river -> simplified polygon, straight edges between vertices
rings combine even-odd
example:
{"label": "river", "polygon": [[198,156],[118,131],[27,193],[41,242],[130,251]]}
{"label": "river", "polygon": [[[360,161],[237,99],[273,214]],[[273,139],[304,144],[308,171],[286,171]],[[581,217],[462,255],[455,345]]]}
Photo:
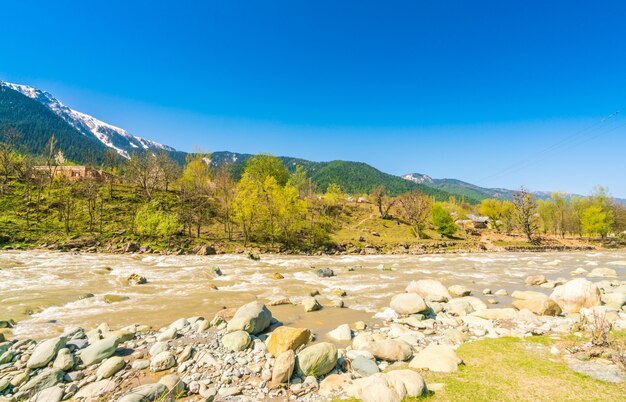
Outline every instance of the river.
{"label": "river", "polygon": [[[324,330],[345,322],[370,319],[374,313],[386,307],[392,295],[402,292],[411,280],[430,278],[440,280],[447,286],[458,284],[469,286],[474,295],[484,300],[490,297],[497,298],[500,306],[509,306],[512,300],[507,296],[483,296],[483,288],[508,290],[527,289],[523,281],[530,275],[544,274],[548,279],[572,278],[571,272],[579,268],[590,271],[595,268],[604,267],[616,270],[619,280],[626,280],[626,252],[494,253],[409,256],[390,255],[368,256],[310,256],[263,255],[260,261],[253,261],[242,255],[190,256],[83,254],[37,251],[2,251],[0,255],[0,320],[13,319],[18,322],[13,331],[13,335],[39,338],[55,334],[74,326],[92,327],[106,321],[114,328],[136,323],[163,326],[181,317],[200,316],[211,318],[215,312],[225,307],[236,307],[254,299],[265,301],[288,296],[295,302],[317,289],[323,304],[326,299],[337,298],[331,293],[334,288],[348,292],[344,299],[347,309],[327,308],[319,312],[303,313],[301,306],[272,306],[273,314],[286,324],[306,326]],[[148,284],[129,286],[126,279],[133,273],[146,276]],[[108,304],[104,302],[104,295],[128,296],[129,300]],[[317,277],[316,268],[332,268],[336,275],[328,278]],[[214,276],[212,267],[219,267],[224,275]],[[533,290],[549,294],[551,290],[534,286]],[[280,273],[285,279],[273,279],[273,273]],[[91,293],[95,297],[80,299],[86,293]],[[591,278],[596,282],[604,278]]]}

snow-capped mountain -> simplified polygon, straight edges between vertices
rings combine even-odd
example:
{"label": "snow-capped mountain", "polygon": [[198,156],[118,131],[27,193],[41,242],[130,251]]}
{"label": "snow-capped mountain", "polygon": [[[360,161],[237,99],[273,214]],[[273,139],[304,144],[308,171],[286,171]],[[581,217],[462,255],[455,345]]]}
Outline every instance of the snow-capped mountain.
{"label": "snow-capped mountain", "polygon": [[123,129],[106,123],[94,117],[70,108],[62,103],[48,92],[29,86],[0,81],[0,86],[5,86],[41,103],[63,119],[82,134],[88,137],[93,137],[109,148],[113,149],[125,158],[129,158],[134,150],[157,150],[176,151],[171,147],[149,140],[135,136]]}
{"label": "snow-capped mountain", "polygon": [[409,173],[411,174],[406,174],[402,176],[403,179],[414,182],[420,184],[433,184],[433,179],[429,176],[424,174],[416,173]]}

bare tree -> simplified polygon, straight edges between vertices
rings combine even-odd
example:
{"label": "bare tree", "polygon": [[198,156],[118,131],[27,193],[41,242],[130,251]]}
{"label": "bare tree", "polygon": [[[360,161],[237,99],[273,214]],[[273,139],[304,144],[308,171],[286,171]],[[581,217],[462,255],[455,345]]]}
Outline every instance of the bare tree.
{"label": "bare tree", "polygon": [[157,159],[155,155],[149,152],[145,152],[139,155],[133,153],[129,161],[128,160],[126,175],[130,182],[141,190],[147,200],[151,200],[155,190],[157,190],[159,186],[161,178],[161,174]]}
{"label": "bare tree", "polygon": [[49,188],[51,187],[58,165],[58,156],[59,150],[57,147],[57,141],[54,134],[52,134],[49,139],[46,145],[45,150],[44,156],[46,163],[47,169],[46,174],[49,180]]}
{"label": "bare tree", "polygon": [[371,197],[374,204],[378,208],[379,214],[381,218],[385,219],[389,218],[389,213],[391,209],[395,203],[395,199],[388,196],[384,185],[381,184],[372,190]]}
{"label": "bare tree", "polygon": [[532,194],[523,188],[514,194],[513,201],[515,208],[515,219],[520,229],[526,236],[529,242],[533,242],[535,241],[533,237],[534,233],[538,230],[538,206]]}
{"label": "bare tree", "polygon": [[0,144],[0,167],[3,180],[0,189],[0,193],[4,193],[10,175],[14,173],[17,167],[19,160],[18,156],[16,152],[18,142],[22,137],[22,133],[15,128],[9,127],[3,131]]}
{"label": "bare tree", "polygon": [[432,198],[417,191],[405,193],[397,198],[396,206],[398,213],[402,220],[409,223],[415,235],[419,240],[420,236],[420,233],[429,217],[432,204]]}
{"label": "bare tree", "polygon": [[166,151],[162,150],[156,154],[156,161],[160,171],[161,179],[166,193],[169,189],[169,185],[175,181],[180,177],[181,173],[181,168],[169,155]]}
{"label": "bare tree", "polygon": [[222,165],[217,171],[214,177],[214,181],[216,188],[216,196],[220,203],[220,218],[224,226],[224,230],[228,237],[228,240],[232,240],[233,229],[232,206],[236,191],[236,182],[232,177],[229,167],[226,165]]}

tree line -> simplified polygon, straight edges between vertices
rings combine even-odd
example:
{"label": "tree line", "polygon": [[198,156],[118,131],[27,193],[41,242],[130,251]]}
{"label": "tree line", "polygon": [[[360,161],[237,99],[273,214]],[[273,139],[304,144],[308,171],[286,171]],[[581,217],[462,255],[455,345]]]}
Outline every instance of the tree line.
{"label": "tree line", "polygon": [[442,237],[455,238],[460,230],[457,221],[466,219],[470,213],[488,216],[492,229],[509,234],[516,231],[524,234],[530,242],[536,242],[541,234],[564,237],[568,235],[605,237],[626,229],[626,209],[611,198],[604,189],[599,188],[589,197],[569,197],[555,192],[550,199],[538,200],[529,191],[521,190],[510,200],[487,199],[477,206],[452,198],[445,202],[437,201],[433,195],[414,190],[394,196],[381,184],[368,194],[355,194],[350,198],[337,183],[330,183],[322,193],[304,167],[299,165],[292,174],[281,159],[267,154],[256,155],[246,161],[243,171],[234,172],[235,165],[211,166],[211,154],[200,151],[188,155],[182,167],[166,152],[144,152],[123,160],[112,149],[106,152],[99,167],[107,172],[98,180],[73,180],[65,175],[55,174],[60,167],[69,165],[54,136],[50,137],[41,156],[33,156],[16,152],[21,135],[17,130],[5,130],[0,147],[0,193],[7,201],[1,206],[16,213],[7,218],[13,226],[30,231],[52,229],[62,231],[68,236],[86,233],[98,234],[103,237],[132,236],[163,243],[220,238],[230,241],[241,241],[243,245],[264,244],[289,248],[310,249],[330,245],[331,234],[341,226],[349,200],[355,201],[363,195],[382,219],[391,219],[407,224],[416,240],[431,236],[433,231]]}

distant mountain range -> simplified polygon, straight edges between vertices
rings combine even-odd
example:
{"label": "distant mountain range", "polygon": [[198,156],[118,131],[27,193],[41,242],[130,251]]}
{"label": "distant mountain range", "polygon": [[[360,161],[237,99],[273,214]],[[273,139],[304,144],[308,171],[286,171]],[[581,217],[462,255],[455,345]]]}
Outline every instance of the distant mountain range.
{"label": "distant mountain range", "polygon": [[[0,141],[2,131],[8,127],[13,127],[25,134],[20,144],[24,151],[34,154],[42,153],[51,134],[54,133],[59,145],[67,159],[80,163],[101,163],[107,150],[112,149],[122,158],[128,159],[132,153],[164,151],[170,154],[172,158],[182,164],[187,154],[169,146],[136,136],[123,129],[104,122],[90,115],[71,109],[48,92],[29,86],[0,81]],[[467,202],[476,203],[487,198],[512,199],[514,190],[485,188],[454,179],[434,179],[424,174],[410,173],[401,177],[385,173],[365,163],[345,161],[317,162],[291,157],[280,157],[292,172],[299,164],[307,169],[312,180],[323,192],[330,183],[338,183],[347,193],[367,193],[382,183],[393,196],[410,190],[419,190],[439,200],[447,200],[450,196],[463,197]],[[211,153],[211,162],[214,167],[230,164],[236,176],[240,176],[247,160],[253,155],[223,151]],[[550,193],[535,193],[541,198],[548,198]]]}

